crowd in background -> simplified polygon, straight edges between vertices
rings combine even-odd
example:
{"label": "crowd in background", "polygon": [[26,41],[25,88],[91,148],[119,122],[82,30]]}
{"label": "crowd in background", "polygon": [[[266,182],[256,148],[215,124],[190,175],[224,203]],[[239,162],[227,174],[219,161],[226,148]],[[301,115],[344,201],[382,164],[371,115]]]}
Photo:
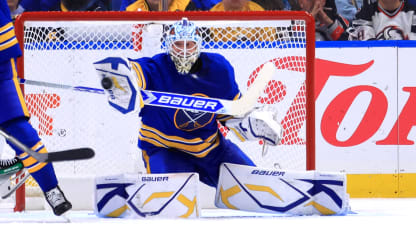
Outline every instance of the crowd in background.
{"label": "crowd in background", "polygon": [[[307,11],[316,19],[316,40],[416,40],[416,18],[414,13],[416,8],[416,0],[168,0],[164,2],[168,11],[253,11],[276,10],[286,10]],[[161,4],[164,0],[7,0],[13,17],[25,11],[156,11],[163,10]]]}

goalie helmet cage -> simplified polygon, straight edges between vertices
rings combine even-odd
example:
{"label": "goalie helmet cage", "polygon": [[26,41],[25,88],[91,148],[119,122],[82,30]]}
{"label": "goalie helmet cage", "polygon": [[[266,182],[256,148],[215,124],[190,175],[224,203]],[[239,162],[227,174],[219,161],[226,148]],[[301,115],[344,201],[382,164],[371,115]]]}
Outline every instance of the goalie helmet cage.
{"label": "goalie helmet cage", "polygon": [[[182,17],[186,17],[200,27],[203,39],[202,51],[221,53],[230,61],[234,68],[238,85],[243,95],[264,63],[272,61],[280,72],[269,83],[262,96],[258,98],[258,106],[266,105],[275,110],[278,118],[285,130],[281,144],[276,147],[269,147],[266,155],[262,157],[262,141],[241,143],[220,124],[220,131],[237,144],[261,167],[308,170],[315,169],[314,91],[315,27],[314,18],[309,13],[293,11],[266,11],[264,12],[30,12],[22,14],[15,22],[16,33],[24,55],[18,61],[19,76],[25,79],[79,86],[101,88],[92,63],[108,56],[120,56],[136,58],[144,56],[150,56],[163,51],[165,44],[163,38],[168,26]],[[111,109],[103,95],[29,85],[23,87],[32,123],[49,151],[53,151],[82,147],[92,147],[96,152],[95,158],[86,161],[55,163],[55,168],[59,181],[63,177],[81,178],[115,174],[145,172],[137,144],[139,121],[137,114],[123,115]],[[25,198],[32,196],[42,196],[33,181],[28,181],[25,187],[16,192],[16,211],[25,210]]]}

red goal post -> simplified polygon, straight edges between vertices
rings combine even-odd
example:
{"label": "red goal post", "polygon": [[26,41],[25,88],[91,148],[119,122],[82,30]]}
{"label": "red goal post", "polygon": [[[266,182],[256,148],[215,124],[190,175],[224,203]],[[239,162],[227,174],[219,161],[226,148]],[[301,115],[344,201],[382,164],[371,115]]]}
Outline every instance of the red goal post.
{"label": "red goal post", "polygon": [[[201,50],[222,53],[235,68],[237,82],[243,95],[256,76],[260,66],[271,60],[277,69],[287,72],[286,78],[277,77],[271,81],[258,101],[258,105],[267,105],[275,107],[282,125],[285,129],[281,146],[270,148],[265,156],[261,156],[262,142],[237,143],[259,166],[276,168],[310,170],[315,168],[314,93],[315,21],[308,13],[292,11],[266,11],[261,12],[30,12],[22,14],[15,22],[16,33],[24,55],[18,61],[19,76],[26,79],[79,86],[98,87],[98,80],[92,73],[92,62],[108,56],[123,56],[134,57],[149,56],[163,51],[163,34],[169,24],[185,16],[202,28],[204,40]],[[132,166],[141,166],[140,152],[137,148],[138,127],[132,127],[126,123],[139,122],[134,115],[126,117],[107,109],[105,98],[92,94],[83,94],[71,91],[25,85],[25,96],[28,107],[32,115],[32,124],[38,131],[49,151],[86,146],[94,148],[98,154],[93,160],[55,164],[58,177],[72,176],[79,177],[123,173],[126,168],[128,173],[136,170]],[[33,189],[33,181],[26,185],[26,192],[16,192],[17,204],[16,210],[24,210],[24,199]],[[227,134],[227,130],[220,125],[221,132],[234,141],[232,134]],[[138,160],[127,165],[116,163],[126,160]],[[119,143],[116,150],[108,146],[115,142]]]}

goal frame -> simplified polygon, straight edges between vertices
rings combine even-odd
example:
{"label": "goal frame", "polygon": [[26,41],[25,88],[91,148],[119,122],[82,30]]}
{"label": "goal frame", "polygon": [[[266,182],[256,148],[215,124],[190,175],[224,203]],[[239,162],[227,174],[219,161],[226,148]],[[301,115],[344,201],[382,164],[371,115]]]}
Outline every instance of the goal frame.
{"label": "goal frame", "polygon": [[[305,31],[306,31],[306,105],[307,116],[306,121],[306,170],[315,170],[315,102],[314,87],[315,35],[315,23],[314,19],[309,13],[302,11],[250,11],[248,12],[26,12],[16,18],[15,25],[16,36],[20,44],[23,54],[17,61],[18,73],[21,78],[25,78],[24,63],[24,47],[23,43],[24,31],[24,23],[27,21],[45,21],[49,20],[60,21],[80,21],[84,20],[99,21],[123,21],[127,20],[131,21],[138,20],[178,20],[185,16],[192,21],[197,21],[202,20],[207,21],[230,20],[251,20],[255,21],[270,20],[291,20],[295,19],[304,20],[308,26]],[[23,185],[16,192],[16,204],[15,211],[21,211],[25,210],[25,189]]]}

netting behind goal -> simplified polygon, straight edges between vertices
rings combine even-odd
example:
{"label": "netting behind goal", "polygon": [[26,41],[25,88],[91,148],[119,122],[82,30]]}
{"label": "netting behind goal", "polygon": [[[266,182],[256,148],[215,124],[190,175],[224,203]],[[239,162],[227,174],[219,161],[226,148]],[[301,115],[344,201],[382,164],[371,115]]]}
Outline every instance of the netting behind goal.
{"label": "netting behind goal", "polygon": [[[279,71],[283,71],[285,75],[275,76],[258,100],[258,105],[268,105],[277,111],[278,118],[284,128],[284,138],[278,147],[269,147],[266,154],[262,155],[262,142],[246,142],[242,143],[224,128],[220,126],[222,133],[235,142],[252,158],[257,165],[263,167],[304,170],[314,168],[313,141],[313,95],[314,23],[311,17],[302,12],[250,12],[242,13],[180,12],[169,13],[119,12],[78,12],[74,13],[25,13],[16,23],[16,30],[24,50],[24,59],[19,62],[20,75],[29,80],[76,86],[101,88],[92,63],[109,56],[121,56],[133,58],[153,55],[164,51],[164,35],[169,25],[184,16],[195,22],[202,30],[203,40],[203,51],[215,52],[223,55],[233,64],[238,85],[243,94],[256,78],[259,67],[271,60]],[[86,161],[55,163],[55,167],[58,177],[83,177],[115,174],[145,172],[140,151],[137,146],[139,123],[138,112],[124,115],[109,106],[104,95],[92,92],[83,92],[40,85],[24,85],[26,103],[32,116],[31,123],[38,131],[48,150],[53,151],[79,147],[92,147],[96,153],[95,159]],[[31,181],[26,185],[26,196],[36,196],[36,185]]]}

